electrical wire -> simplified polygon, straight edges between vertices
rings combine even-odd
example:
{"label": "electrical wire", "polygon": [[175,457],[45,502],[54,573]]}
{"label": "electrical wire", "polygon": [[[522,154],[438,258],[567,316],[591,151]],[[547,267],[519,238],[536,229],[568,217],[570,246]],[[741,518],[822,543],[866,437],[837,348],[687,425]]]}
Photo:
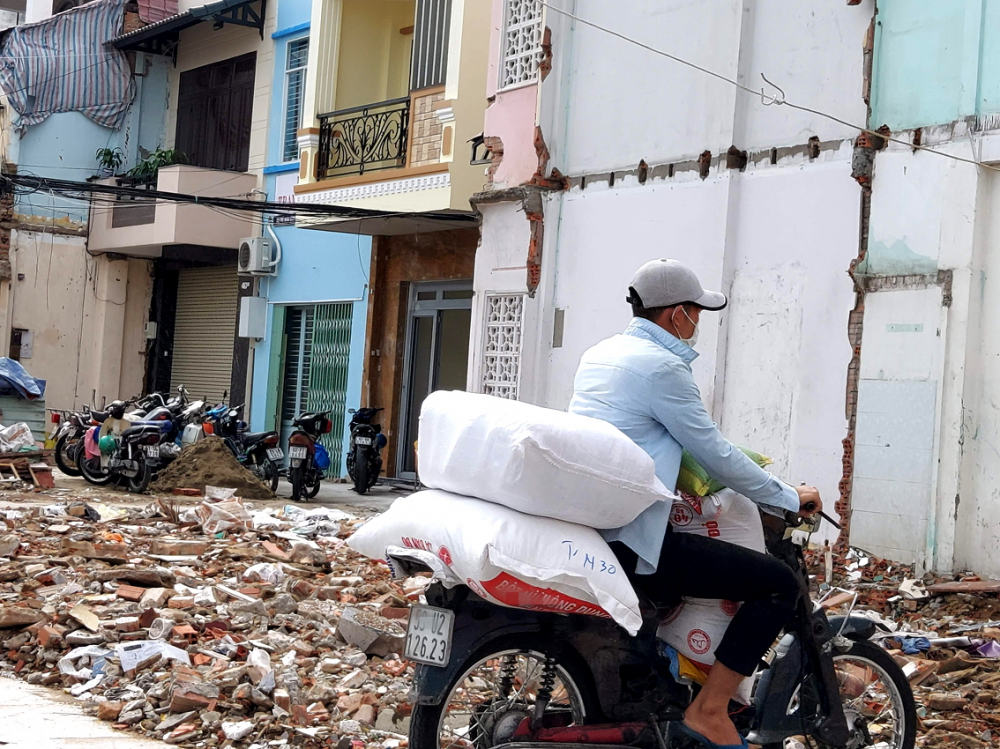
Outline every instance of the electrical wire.
{"label": "electrical wire", "polygon": [[245,213],[258,214],[282,214],[312,219],[318,223],[324,219],[387,219],[400,216],[420,216],[426,219],[455,224],[469,224],[477,222],[472,214],[437,211],[417,213],[405,211],[393,212],[351,207],[310,203],[281,203],[216,196],[203,196],[146,189],[42,177],[28,173],[0,175],[0,192],[10,191],[19,198],[41,192],[71,200],[90,201],[104,207],[120,204],[117,198],[124,197],[131,198],[138,202],[158,204],[173,203],[203,206],[226,215],[244,217]]}
{"label": "electrical wire", "polygon": [[761,74],[762,79],[777,90],[780,95],[767,95],[763,89],[755,90],[724,75],[683,58],[591,21],[556,6],[546,0],[539,0],[544,7],[594,29],[698,71],[731,85],[740,90],[760,98],[764,106],[783,106],[830,120],[844,126],[872,136],[916,150],[923,151],[956,161],[999,172],[1000,168],[974,159],[965,158],[930,147],[893,137],[850,122],[835,115],[802,105],[787,101],[783,90]]}

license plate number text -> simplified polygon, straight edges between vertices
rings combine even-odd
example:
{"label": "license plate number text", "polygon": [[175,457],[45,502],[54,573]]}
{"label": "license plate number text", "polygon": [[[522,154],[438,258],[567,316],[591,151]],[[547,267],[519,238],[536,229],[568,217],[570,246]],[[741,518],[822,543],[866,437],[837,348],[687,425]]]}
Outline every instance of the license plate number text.
{"label": "license plate number text", "polygon": [[437,666],[445,666],[450,658],[451,645],[454,622],[454,613],[448,610],[422,606],[411,607],[408,629],[403,657],[416,662]]}
{"label": "license plate number text", "polygon": [[283,451],[279,448],[271,448],[266,451],[267,456],[269,460],[274,461],[278,461],[282,460],[284,456]]}
{"label": "license plate number text", "polygon": [[307,448],[305,447],[293,446],[289,448],[289,454],[291,458],[296,459],[305,459],[307,456]]}

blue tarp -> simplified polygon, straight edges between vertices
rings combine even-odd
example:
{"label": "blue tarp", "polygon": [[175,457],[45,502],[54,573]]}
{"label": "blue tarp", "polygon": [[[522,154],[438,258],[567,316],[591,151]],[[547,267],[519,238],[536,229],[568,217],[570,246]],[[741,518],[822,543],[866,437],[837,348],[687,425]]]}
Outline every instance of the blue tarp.
{"label": "blue tarp", "polygon": [[28,400],[36,400],[44,395],[46,382],[32,377],[18,361],[5,357],[0,357],[0,395],[16,395]]}

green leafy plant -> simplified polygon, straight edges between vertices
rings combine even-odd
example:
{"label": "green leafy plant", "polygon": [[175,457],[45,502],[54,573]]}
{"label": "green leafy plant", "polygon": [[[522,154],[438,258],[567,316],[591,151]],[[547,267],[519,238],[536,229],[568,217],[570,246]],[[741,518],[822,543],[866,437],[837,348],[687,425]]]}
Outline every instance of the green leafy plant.
{"label": "green leafy plant", "polygon": [[124,153],[121,148],[101,148],[96,151],[96,157],[102,172],[113,174],[120,168],[124,160]]}
{"label": "green leafy plant", "polygon": [[137,180],[143,180],[150,181],[154,180],[159,169],[168,166],[188,163],[185,155],[176,149],[162,149],[158,148],[128,171],[127,175]]}

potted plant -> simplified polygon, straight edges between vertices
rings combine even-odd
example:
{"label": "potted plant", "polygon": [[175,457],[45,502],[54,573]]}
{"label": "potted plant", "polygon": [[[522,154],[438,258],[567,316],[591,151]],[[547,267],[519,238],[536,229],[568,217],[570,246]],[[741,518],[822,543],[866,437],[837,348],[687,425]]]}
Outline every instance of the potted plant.
{"label": "potted plant", "polygon": [[99,148],[96,153],[96,157],[100,168],[98,173],[102,177],[112,177],[120,168],[124,159],[124,153],[121,148]]}
{"label": "potted plant", "polygon": [[168,166],[187,163],[186,155],[176,149],[164,149],[158,148],[128,171],[127,175],[132,178],[138,183],[145,183],[149,184],[154,182],[159,169]]}

